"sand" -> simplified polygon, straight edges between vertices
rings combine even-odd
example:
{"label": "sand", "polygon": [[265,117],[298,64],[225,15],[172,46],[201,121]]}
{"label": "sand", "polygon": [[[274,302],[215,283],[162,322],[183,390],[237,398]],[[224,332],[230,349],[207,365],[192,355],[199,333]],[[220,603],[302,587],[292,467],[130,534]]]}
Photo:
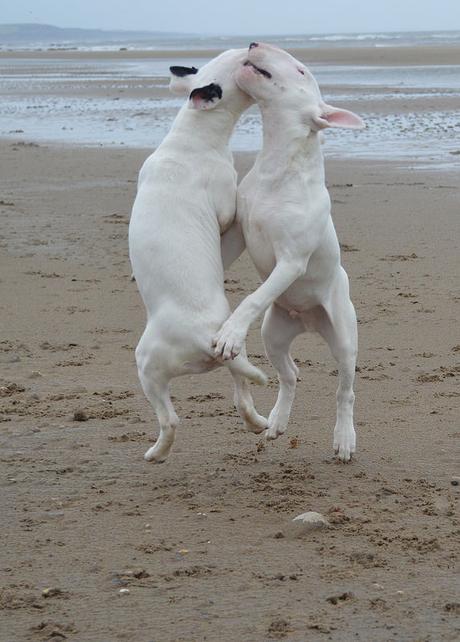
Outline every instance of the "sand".
{"label": "sand", "polygon": [[[1,298],[0,379],[2,549],[0,553],[0,639],[6,642],[51,640],[165,642],[175,641],[358,640],[365,642],[458,640],[460,607],[455,563],[459,547],[458,487],[450,482],[459,473],[459,388],[458,285],[459,183],[455,173],[409,170],[399,163],[334,161],[326,164],[334,214],[359,320],[360,350],[356,408],[358,453],[350,465],[337,464],[331,451],[337,381],[334,362],[318,336],[305,334],[293,346],[301,377],[288,433],[273,444],[245,432],[232,405],[231,379],[226,371],[174,380],[175,405],[182,420],[175,448],[165,465],[146,464],[142,455],[158,431],[151,408],[140,390],[132,352],[143,328],[144,314],[127,258],[127,226],[138,170],[148,150],[63,148],[2,142],[1,235]],[[253,388],[259,411],[268,414],[278,389],[255,326],[248,339],[250,358],[271,376],[268,388]],[[245,254],[228,273],[227,290],[233,306],[256,286],[258,279]],[[305,511],[319,511],[331,525],[293,538],[290,520]],[[253,162],[250,154],[236,158],[241,173]]]}
{"label": "sand", "polygon": [[[272,444],[245,432],[233,407],[231,381],[226,371],[174,380],[172,390],[182,422],[170,460],[160,466],[145,463],[142,456],[157,434],[156,419],[139,386],[133,352],[143,328],[144,313],[127,257],[127,229],[138,171],[149,149],[89,148],[43,144],[13,139],[0,142],[2,165],[0,204],[0,408],[2,548],[0,554],[0,641],[157,642],[256,642],[274,639],[379,642],[454,641],[460,637],[460,603],[458,595],[459,511],[459,426],[458,248],[460,191],[458,173],[427,163],[335,160],[326,163],[335,221],[359,319],[360,356],[356,388],[357,453],[350,465],[338,464],[332,454],[332,434],[335,418],[336,365],[319,337],[305,334],[293,344],[301,378],[287,435]],[[458,48],[418,48],[322,50],[297,53],[307,61],[353,64],[458,64]],[[267,388],[252,387],[259,412],[269,414],[278,386],[263,351],[257,323],[248,336],[249,357],[271,376]],[[228,271],[226,288],[233,307],[257,286],[258,278],[246,254]],[[124,59],[159,56],[153,52],[86,53],[34,52],[32,59]],[[319,512],[330,525],[299,535],[290,520],[307,511]],[[402,110],[453,109],[455,96],[407,100]],[[384,90],[367,108],[385,114],[389,109]],[[236,161],[241,176],[251,166],[253,154],[238,154]],[[127,79],[128,95],[141,95],[151,89]],[[346,105],[360,112],[358,88],[355,99]],[[97,96],[98,88],[88,81],[84,90]]]}

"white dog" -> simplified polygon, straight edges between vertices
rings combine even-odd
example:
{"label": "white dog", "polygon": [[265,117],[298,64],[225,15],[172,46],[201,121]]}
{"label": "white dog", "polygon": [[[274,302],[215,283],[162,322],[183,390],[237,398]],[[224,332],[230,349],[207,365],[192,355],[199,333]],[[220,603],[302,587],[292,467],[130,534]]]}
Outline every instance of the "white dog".
{"label": "white dog", "polygon": [[[241,248],[234,250],[235,237],[232,229],[224,241],[221,255],[221,235],[233,224],[236,207],[236,175],[228,142],[238,116],[254,102],[235,84],[234,73],[246,57],[246,49],[225,52],[202,68],[171,67],[171,88],[172,92],[189,94],[189,99],[180,111],[169,133],[159,147],[145,162],[140,172],[138,188],[129,229],[129,247],[133,273],[146,308],[147,324],[136,350],[136,358],[141,384],[158,417],[161,433],[156,443],[145,454],[145,460],[160,462],[166,458],[173,443],[178,419],[169,396],[169,382],[174,377],[185,374],[207,372],[223,363],[213,355],[212,338],[231,312],[224,290],[223,261],[228,264],[240,253]],[[258,383],[265,383],[265,375],[247,360],[242,343],[239,358],[226,363],[235,381],[235,403],[250,430],[260,432],[266,428],[267,420],[256,413],[245,376]]]}
{"label": "white dog", "polygon": [[337,418],[334,434],[334,448],[341,460],[348,461],[355,450],[355,432],[353,424],[354,393],[353,388],[357,350],[357,328],[355,310],[350,300],[348,277],[340,262],[340,250],[330,211],[330,198],[325,184],[324,165],[319,132],[328,127],[363,128],[365,123],[352,112],[331,107],[323,102],[317,83],[306,67],[286,52],[270,45],[251,43],[247,60],[235,76],[239,86],[257,101],[262,112],[264,136],[263,149],[257,158],[254,167],[241,183],[238,192],[237,217],[250,255],[264,282],[256,291],[244,299],[214,338],[215,355],[230,360],[240,353],[250,324],[265,310],[262,334],[267,355],[279,376],[280,388],[276,404],[270,414],[266,436],[273,440],[286,430],[294,397],[298,370],[290,355],[290,345],[295,337],[308,329],[315,329],[325,338],[338,364]]}

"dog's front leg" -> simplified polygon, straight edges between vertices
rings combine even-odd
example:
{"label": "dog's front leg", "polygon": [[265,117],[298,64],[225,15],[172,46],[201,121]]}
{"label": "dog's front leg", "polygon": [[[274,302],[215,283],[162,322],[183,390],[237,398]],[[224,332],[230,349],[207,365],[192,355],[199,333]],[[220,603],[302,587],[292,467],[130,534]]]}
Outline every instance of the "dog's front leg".
{"label": "dog's front leg", "polygon": [[285,292],[292,283],[305,273],[309,260],[283,260],[278,262],[267,280],[254,292],[243,300],[233,313],[222,326],[214,338],[213,342],[216,356],[225,359],[233,358],[239,354],[245,341],[250,325],[281,295]]}

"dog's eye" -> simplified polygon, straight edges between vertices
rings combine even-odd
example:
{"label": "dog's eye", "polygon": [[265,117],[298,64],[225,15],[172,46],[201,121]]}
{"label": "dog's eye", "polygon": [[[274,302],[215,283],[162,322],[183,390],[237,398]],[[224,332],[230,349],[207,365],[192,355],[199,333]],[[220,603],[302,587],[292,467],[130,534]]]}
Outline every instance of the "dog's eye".
{"label": "dog's eye", "polygon": [[303,70],[299,68],[298,69],[299,73],[302,73],[300,74],[305,75]]}

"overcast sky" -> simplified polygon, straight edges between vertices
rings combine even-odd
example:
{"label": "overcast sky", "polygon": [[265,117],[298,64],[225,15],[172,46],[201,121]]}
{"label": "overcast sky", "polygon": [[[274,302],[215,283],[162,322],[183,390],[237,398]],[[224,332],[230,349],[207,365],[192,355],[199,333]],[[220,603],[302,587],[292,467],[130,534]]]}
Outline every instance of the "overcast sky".
{"label": "overcast sky", "polygon": [[367,32],[460,29],[460,0],[229,0],[60,0],[4,0],[0,9],[0,23],[34,22],[52,24],[63,27],[173,31],[195,33],[247,34]]}

